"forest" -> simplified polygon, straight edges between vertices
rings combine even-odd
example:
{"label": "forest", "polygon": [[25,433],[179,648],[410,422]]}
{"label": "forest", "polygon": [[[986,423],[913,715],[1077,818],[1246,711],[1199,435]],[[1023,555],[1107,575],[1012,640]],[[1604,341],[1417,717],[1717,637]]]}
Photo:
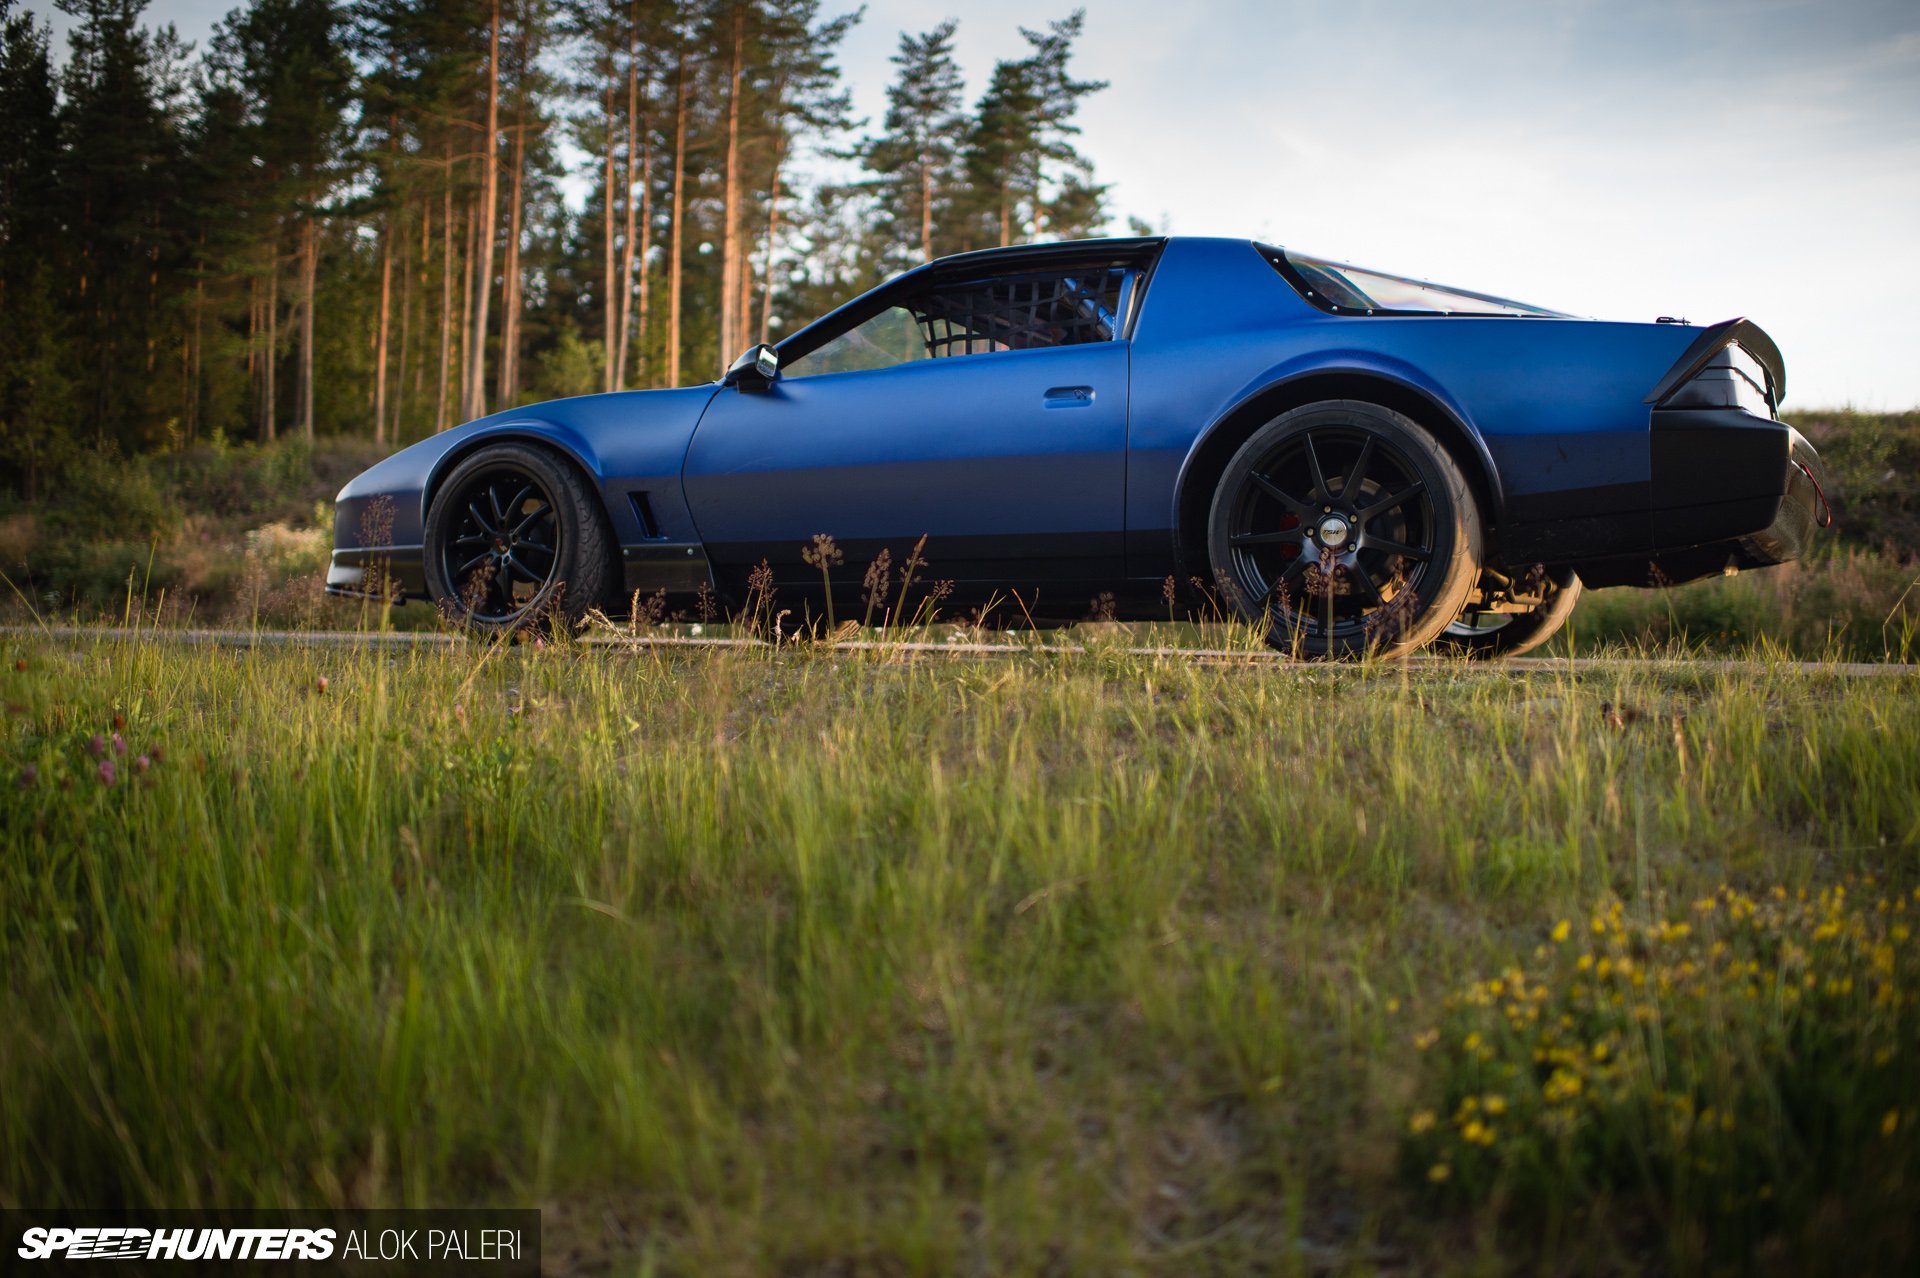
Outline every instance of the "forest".
{"label": "forest", "polygon": [[700,382],[753,340],[770,339],[902,268],[965,249],[1098,233],[1108,221],[1106,192],[1075,145],[1079,103],[1106,86],[1072,71],[1083,11],[1021,30],[1023,54],[997,63],[972,101],[955,54],[956,20],[900,35],[883,119],[857,119],[836,55],[860,11],[829,17],[811,0],[247,0],[198,49],[146,15],[146,0],[58,0],[73,24],[62,52],[45,20],[0,2],[0,487],[30,505],[70,471],[208,442],[350,437],[388,448],[510,405],[564,395]]}

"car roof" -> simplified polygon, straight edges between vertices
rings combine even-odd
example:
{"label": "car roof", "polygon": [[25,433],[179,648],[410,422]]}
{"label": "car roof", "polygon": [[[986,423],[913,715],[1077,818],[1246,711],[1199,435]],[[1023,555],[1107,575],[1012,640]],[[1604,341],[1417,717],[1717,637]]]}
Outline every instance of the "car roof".
{"label": "car roof", "polygon": [[941,257],[905,274],[933,273],[943,274],[953,271],[971,271],[1000,265],[1017,266],[1031,260],[1042,259],[1050,262],[1083,258],[1102,260],[1127,258],[1156,250],[1166,243],[1168,236],[1114,237],[1035,243],[978,250]]}

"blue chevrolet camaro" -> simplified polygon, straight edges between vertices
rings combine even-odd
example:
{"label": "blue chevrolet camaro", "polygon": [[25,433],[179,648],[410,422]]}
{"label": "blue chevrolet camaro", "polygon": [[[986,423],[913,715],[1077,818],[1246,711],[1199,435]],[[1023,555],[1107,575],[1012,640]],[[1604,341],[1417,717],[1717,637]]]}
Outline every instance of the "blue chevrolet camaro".
{"label": "blue chevrolet camaro", "polygon": [[[1667,584],[1800,556],[1825,510],[1822,463],[1804,437],[1777,417],[1786,382],[1779,349],[1756,324],[1602,323],[1242,240],[1172,237],[1036,245],[951,256],[904,274],[772,345],[749,349],[721,381],[687,388],[586,396],[500,412],[410,446],[355,478],[339,495],[329,591],[429,599],[477,627],[502,628],[663,595],[675,612],[701,598],[738,607],[757,568],[792,616],[820,615],[832,588],[845,614],[864,591],[861,568],[886,551],[897,568],[923,536],[927,577],[952,582],[947,611],[1000,603],[999,614],[1023,626],[1215,609],[1264,622],[1275,645],[1315,656],[1405,652],[1437,640],[1467,654],[1520,653],[1552,635],[1584,586]],[[847,566],[824,586],[814,536],[831,535]]]}

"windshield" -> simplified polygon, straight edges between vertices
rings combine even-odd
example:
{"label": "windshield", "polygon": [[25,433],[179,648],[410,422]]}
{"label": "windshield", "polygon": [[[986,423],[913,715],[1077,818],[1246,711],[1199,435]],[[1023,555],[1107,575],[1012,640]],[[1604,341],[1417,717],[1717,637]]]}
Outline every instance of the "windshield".
{"label": "windshield", "polygon": [[1291,251],[1269,250],[1269,258],[1310,301],[1324,308],[1345,313],[1413,313],[1545,317],[1563,317],[1563,313],[1506,299],[1330,261]]}

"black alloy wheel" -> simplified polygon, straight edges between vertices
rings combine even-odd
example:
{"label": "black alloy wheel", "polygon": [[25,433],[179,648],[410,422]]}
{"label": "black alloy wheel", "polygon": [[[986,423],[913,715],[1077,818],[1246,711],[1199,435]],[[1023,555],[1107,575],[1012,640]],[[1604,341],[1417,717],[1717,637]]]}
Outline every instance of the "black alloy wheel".
{"label": "black alloy wheel", "polygon": [[1377,405],[1354,401],[1328,401],[1292,410],[1257,430],[1229,463],[1217,490],[1209,522],[1209,545],[1216,575],[1243,615],[1265,619],[1270,644],[1306,656],[1398,655],[1424,645],[1456,617],[1478,570],[1480,531],[1477,509],[1463,474],[1442,446],[1412,420]]}
{"label": "black alloy wheel", "polygon": [[601,603],[611,576],[609,539],[597,498],[569,465],[543,450],[526,444],[504,443],[484,448],[462,461],[437,489],[428,518],[427,572],[430,591],[442,608],[479,629],[512,629],[555,607],[573,619]]}

